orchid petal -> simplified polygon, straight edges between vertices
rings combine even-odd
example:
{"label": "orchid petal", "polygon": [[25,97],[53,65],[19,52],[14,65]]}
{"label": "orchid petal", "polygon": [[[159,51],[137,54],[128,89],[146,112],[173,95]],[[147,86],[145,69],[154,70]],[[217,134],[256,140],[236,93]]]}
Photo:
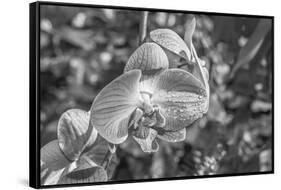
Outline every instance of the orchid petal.
{"label": "orchid petal", "polygon": [[99,134],[98,136],[95,143],[90,147],[89,148],[83,155],[87,156],[88,157],[94,162],[99,165],[102,165],[105,157],[110,147],[110,143],[101,136]]}
{"label": "orchid petal", "polygon": [[208,86],[208,81],[206,77],[206,74],[204,74],[205,72],[203,70],[202,62],[198,57],[197,53],[194,47],[193,43],[191,43],[191,48],[193,56],[195,60],[196,64],[194,64],[194,68],[192,72],[192,74],[202,82],[207,89]]}
{"label": "orchid petal", "polygon": [[73,109],[65,112],[59,119],[57,133],[58,131],[58,139],[59,145],[61,149],[68,159],[73,161],[79,158],[80,155],[84,149],[90,138],[90,141],[95,141],[96,135],[97,137],[97,132],[93,127],[92,125],[89,125],[89,113],[85,111],[77,109]]}
{"label": "orchid petal", "polygon": [[[195,49],[192,43],[191,44],[192,48],[192,52],[196,62],[196,64],[194,64],[194,69],[192,73],[195,77],[199,79],[204,85],[206,90],[207,99],[209,100],[209,96],[210,92],[208,80],[209,80],[209,73],[207,68],[202,66],[202,62],[198,57]],[[208,110],[209,106],[209,102],[205,105],[204,112],[205,114]]]}
{"label": "orchid petal", "polygon": [[[157,152],[159,148],[159,146],[156,140],[157,132],[157,131],[151,128],[146,128],[145,131],[147,130],[147,132],[149,133],[145,134],[144,139],[143,137],[139,137],[133,136],[133,137],[140,146],[143,152],[151,153],[152,152]],[[144,126],[143,128],[145,128]]]}
{"label": "orchid petal", "polygon": [[70,172],[66,170],[63,172],[62,176],[58,182],[58,184],[73,184],[95,182],[100,182],[107,181],[108,179],[106,171],[100,166],[99,166],[86,157],[81,157],[76,163],[77,167],[75,168],[71,171]]}
{"label": "orchid petal", "polygon": [[42,170],[40,176],[41,174],[40,183],[43,185],[53,185],[57,184],[62,175],[63,171],[67,168],[63,168],[58,170],[52,170],[48,168],[46,168]]}
{"label": "orchid petal", "polygon": [[63,153],[59,146],[58,141],[59,140],[54,140],[50,142],[42,147],[40,151],[41,170],[43,170],[46,168],[47,168],[53,171],[59,170],[65,167],[71,163],[66,157]]}
{"label": "orchid petal", "polygon": [[154,127],[160,129],[161,127],[162,129],[164,125],[165,126],[166,121],[164,116],[160,113],[160,111],[157,107],[154,111],[156,121],[156,125],[155,123]]}
{"label": "orchid petal", "polygon": [[142,74],[140,86],[140,91],[152,92],[151,91],[151,84],[153,83],[154,75],[156,75],[160,73],[164,70],[168,69],[169,65],[169,62],[167,57],[164,51],[160,46],[155,43],[144,43],[134,51],[134,52],[130,57],[124,69],[124,73],[125,72],[135,69],[140,69],[142,72]]}
{"label": "orchid petal", "polygon": [[203,67],[203,72],[204,76],[208,82],[209,79],[209,72],[207,68],[205,67]]}
{"label": "orchid petal", "polygon": [[128,127],[130,116],[135,110],[135,109],[141,105],[141,98],[139,92],[139,83],[141,76],[141,70],[133,70],[123,74],[110,83],[99,93],[95,99],[91,108],[90,122],[96,129],[100,135],[108,141],[114,144],[119,144],[125,141],[128,135]]}
{"label": "orchid petal", "polygon": [[141,70],[143,75],[151,75],[160,70],[164,70],[168,68],[169,64],[168,59],[165,53],[160,46],[155,43],[145,43],[138,47],[135,51],[130,57],[124,69],[124,73],[125,72],[135,69],[139,69]]}
{"label": "orchid petal", "polygon": [[183,128],[183,129],[176,131],[167,131],[162,135],[160,135],[159,133],[157,137],[162,140],[169,142],[177,142],[184,141],[186,137],[186,128]]}
{"label": "orchid petal", "polygon": [[155,84],[154,91],[151,101],[153,105],[158,105],[160,112],[164,117],[166,119],[164,129],[170,131],[175,131],[180,130],[189,125],[202,116],[205,110],[206,104],[208,104],[208,101],[205,88],[201,82],[188,72],[180,69],[169,69],[161,74]]}
{"label": "orchid petal", "polygon": [[149,133],[149,129],[148,127],[144,127],[142,124],[142,123],[135,129],[131,129],[130,132],[131,132],[130,134],[135,137],[142,139],[146,139],[148,137]]}
{"label": "orchid petal", "polygon": [[150,32],[150,38],[155,42],[164,48],[185,59],[190,60],[191,58],[191,52],[183,40],[178,34],[173,31],[169,29],[157,29]]}

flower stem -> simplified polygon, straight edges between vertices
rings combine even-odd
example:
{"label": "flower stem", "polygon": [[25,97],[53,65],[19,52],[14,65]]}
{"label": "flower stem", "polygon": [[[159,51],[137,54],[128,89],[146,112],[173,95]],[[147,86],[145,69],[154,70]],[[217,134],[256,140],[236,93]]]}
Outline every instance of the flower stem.
{"label": "flower stem", "polygon": [[147,33],[147,25],[148,15],[148,11],[145,11],[141,12],[141,17],[139,31],[139,45],[141,45],[141,43],[145,40]]}
{"label": "flower stem", "polygon": [[106,171],[111,161],[114,154],[115,153],[111,153],[113,152],[109,149],[108,149],[102,164],[102,166]]}

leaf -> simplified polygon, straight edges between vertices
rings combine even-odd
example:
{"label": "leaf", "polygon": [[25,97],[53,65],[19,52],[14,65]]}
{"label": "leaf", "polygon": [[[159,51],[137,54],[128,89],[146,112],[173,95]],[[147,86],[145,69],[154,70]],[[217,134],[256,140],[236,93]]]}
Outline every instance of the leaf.
{"label": "leaf", "polygon": [[184,141],[186,138],[186,128],[183,128],[183,129],[176,131],[167,131],[162,135],[158,134],[158,136],[156,136],[162,140],[169,142],[177,142]]}
{"label": "leaf", "polygon": [[249,63],[257,54],[265,38],[266,34],[270,31],[272,26],[270,25],[272,24],[270,19],[261,19],[256,28],[254,32],[249,39],[247,43],[244,47],[242,47],[240,51],[237,59],[237,63],[234,66],[231,72],[230,77],[230,78],[234,77],[235,74],[240,67],[244,65]]}
{"label": "leaf", "polygon": [[97,182],[101,182],[106,181],[108,180],[106,171],[100,166],[99,166],[93,162],[88,158],[84,156],[79,159],[76,164],[78,166],[75,168],[70,172],[64,172],[58,183],[59,184],[77,184],[82,183]]}
{"label": "leaf", "polygon": [[151,128],[146,128],[146,130],[149,133],[144,136],[140,138],[141,137],[133,136],[133,137],[140,146],[143,152],[151,153],[152,152],[157,152],[159,148],[159,146],[155,138],[156,138],[157,134],[157,131]]}
{"label": "leaf", "polygon": [[159,46],[155,43],[145,43],[138,47],[135,51],[130,57],[124,69],[124,73],[125,72],[135,69],[139,69],[141,70],[143,75],[150,75],[155,73],[156,72],[167,69],[169,65],[168,59],[165,53],[160,46]]}
{"label": "leaf", "polygon": [[68,159],[73,161],[79,158],[80,155],[83,151],[89,140],[90,138],[90,141],[95,141],[95,140],[97,136],[97,132],[93,127],[93,126],[89,124],[89,113],[85,111],[77,109],[74,109],[66,111],[59,120],[58,125],[58,139],[59,145],[64,154],[66,155]]}
{"label": "leaf", "polygon": [[95,99],[91,108],[90,123],[96,128],[100,135],[108,141],[114,144],[119,144],[125,141],[128,135],[128,124],[130,116],[135,110],[138,107],[142,104],[141,98],[139,92],[139,83],[141,76],[140,70],[133,70],[128,72],[127,72],[117,78],[109,84],[99,93]]}
{"label": "leaf", "polygon": [[155,83],[155,89],[151,101],[153,105],[158,105],[161,115],[166,119],[164,129],[170,131],[177,131],[182,129],[186,127],[202,116],[206,112],[205,108],[209,101],[207,98],[207,93],[203,84],[190,73],[180,69],[170,69],[165,71],[160,75]]}
{"label": "leaf", "polygon": [[166,49],[181,57],[190,61],[191,59],[191,53],[187,46],[180,36],[176,33],[173,31],[169,29],[157,29],[150,32],[150,37],[153,41],[161,46]]}
{"label": "leaf", "polygon": [[59,140],[53,140],[41,148],[40,152],[41,166],[41,170],[43,170],[46,168],[47,168],[54,171],[57,170],[59,170],[65,167],[71,163],[65,156],[59,146],[58,141]]}
{"label": "leaf", "polygon": [[185,29],[184,40],[189,48],[190,49],[191,49],[192,37],[195,30],[196,25],[196,21],[195,17],[192,18],[187,20],[185,24]]}

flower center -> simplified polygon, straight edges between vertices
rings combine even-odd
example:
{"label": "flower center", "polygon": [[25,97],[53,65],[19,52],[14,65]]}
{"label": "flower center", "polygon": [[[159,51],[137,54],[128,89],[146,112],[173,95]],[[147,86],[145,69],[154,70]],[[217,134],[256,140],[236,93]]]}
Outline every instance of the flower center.
{"label": "flower center", "polygon": [[148,92],[143,91],[139,93],[141,93],[141,96],[143,101],[141,107],[141,108],[144,112],[145,115],[151,115],[154,111],[153,106],[151,102],[151,98],[152,94]]}

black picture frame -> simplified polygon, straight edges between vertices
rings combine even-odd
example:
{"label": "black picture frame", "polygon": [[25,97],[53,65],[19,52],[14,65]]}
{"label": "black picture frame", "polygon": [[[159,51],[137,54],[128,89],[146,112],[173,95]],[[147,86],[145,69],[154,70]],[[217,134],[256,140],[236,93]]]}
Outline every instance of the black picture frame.
{"label": "black picture frame", "polygon": [[30,56],[30,79],[29,83],[30,85],[30,94],[29,99],[30,103],[29,120],[30,124],[29,133],[29,185],[34,188],[44,188],[67,187],[79,186],[98,185],[116,184],[127,183],[145,182],[190,179],[207,178],[222,177],[229,177],[251,175],[270,174],[274,174],[274,79],[274,72],[272,72],[272,119],[272,171],[243,173],[225,174],[202,176],[177,177],[152,179],[134,180],[111,181],[105,182],[98,182],[78,184],[52,185],[45,186],[40,184],[40,7],[46,5],[78,7],[97,8],[104,8],[124,10],[159,12],[179,13],[200,14],[241,17],[254,18],[267,18],[272,20],[272,53],[273,62],[272,71],[274,71],[274,17],[272,16],[257,15],[237,14],[210,12],[204,12],[185,10],[174,10],[150,8],[126,7],[103,5],[82,4],[76,3],[65,3],[55,2],[39,1],[29,4],[29,22]]}

